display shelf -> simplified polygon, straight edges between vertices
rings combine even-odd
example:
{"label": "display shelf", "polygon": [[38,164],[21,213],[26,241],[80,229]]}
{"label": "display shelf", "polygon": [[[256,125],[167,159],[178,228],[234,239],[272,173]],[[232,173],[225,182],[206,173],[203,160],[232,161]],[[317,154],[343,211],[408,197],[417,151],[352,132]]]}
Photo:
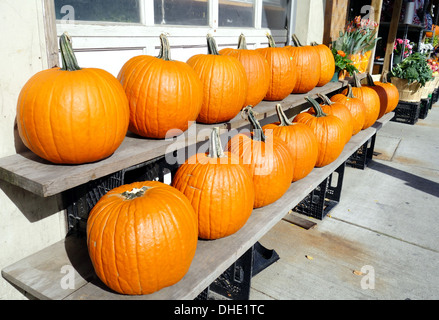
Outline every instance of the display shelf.
{"label": "display shelf", "polygon": [[[315,168],[304,178],[293,183],[284,195],[277,201],[267,206],[253,210],[252,214],[246,224],[235,233],[227,237],[211,241],[199,240],[195,256],[189,270],[182,280],[173,285],[148,295],[134,296],[121,295],[110,290],[96,277],[90,260],[88,256],[85,238],[71,236],[9,266],[2,270],[3,277],[16,286],[39,299],[76,300],[99,299],[112,300],[190,299],[194,299],[232,264],[249,249],[293,208],[323,181],[329,176],[395,115],[391,112],[381,118],[371,127],[360,132],[351,138],[343,150],[342,154],[332,163],[322,168]],[[74,274],[74,282],[69,284],[65,282],[66,273],[71,269]]]}
{"label": "display shelf", "polygon": [[[49,197],[75,187],[126,168],[173,152],[181,146],[186,147],[208,141],[211,129],[216,126],[229,130],[242,128],[249,125],[248,121],[243,119],[239,113],[235,118],[228,122],[212,125],[196,123],[179,137],[172,139],[147,139],[128,133],[120,147],[108,158],[93,163],[77,165],[59,165],[50,163],[40,158],[30,151],[5,157],[0,160],[0,179],[22,188],[42,197]],[[329,94],[342,88],[353,79],[349,79],[337,82],[331,82],[324,86],[315,88],[307,94],[292,94],[281,101],[263,101],[254,108],[258,120],[277,121],[275,107],[277,103],[281,104],[286,114],[291,117],[310,106],[304,99],[305,95],[317,98],[317,93]]]}

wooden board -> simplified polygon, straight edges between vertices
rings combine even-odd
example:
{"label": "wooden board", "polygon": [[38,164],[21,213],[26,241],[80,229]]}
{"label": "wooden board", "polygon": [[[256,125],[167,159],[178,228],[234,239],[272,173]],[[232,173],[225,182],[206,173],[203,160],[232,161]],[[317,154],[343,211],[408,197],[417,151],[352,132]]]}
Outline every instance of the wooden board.
{"label": "wooden board", "polygon": [[[290,188],[279,200],[272,204],[262,208],[255,209],[244,227],[234,234],[225,238],[212,241],[199,240],[197,250],[194,259],[188,272],[183,279],[174,285],[163,289],[153,294],[140,296],[127,296],[118,294],[111,291],[96,278],[83,240],[71,236],[66,239],[9,266],[2,270],[3,277],[15,285],[41,299],[134,299],[194,299],[267,232],[304,198],[378,131],[375,127],[370,127],[354,136],[346,145],[342,153],[336,161],[322,168],[316,168],[306,177],[291,184]],[[63,266],[73,266],[75,277],[74,288],[63,289],[60,284],[65,274],[61,273]],[[387,114],[377,123],[386,123],[392,118],[394,114]]]}
{"label": "wooden board", "polygon": [[[169,154],[181,146],[186,147],[207,141],[212,128],[216,126],[225,129],[240,129],[249,125],[248,121],[243,119],[239,113],[235,118],[228,122],[212,125],[206,125],[197,123],[193,125],[179,137],[172,139],[156,140],[139,137],[131,134],[127,135],[122,144],[110,157],[94,163],[78,165],[60,165],[52,164],[40,158],[30,151],[13,155],[0,159],[0,179],[22,188],[43,197],[51,196],[129,167],[141,163]],[[263,101],[254,108],[258,118],[263,126],[267,122],[277,121],[275,106],[279,102],[288,116],[292,117],[305,109],[309,108],[309,104],[304,100],[305,96],[317,97],[317,93],[329,94],[338,90],[347,85],[349,80],[331,82],[323,87],[316,88],[306,94],[292,94],[283,100],[276,102]]]}

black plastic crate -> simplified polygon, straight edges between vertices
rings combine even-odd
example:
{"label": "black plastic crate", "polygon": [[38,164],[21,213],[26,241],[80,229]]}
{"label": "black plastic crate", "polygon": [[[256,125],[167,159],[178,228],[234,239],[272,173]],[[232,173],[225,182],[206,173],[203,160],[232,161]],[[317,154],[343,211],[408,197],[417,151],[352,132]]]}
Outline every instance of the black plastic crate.
{"label": "black plastic crate", "polygon": [[418,119],[419,119],[420,107],[421,102],[413,102],[399,101],[398,105],[395,109],[394,112],[395,114],[391,121],[396,122],[404,123],[413,125],[417,123]]}
{"label": "black plastic crate", "polygon": [[293,209],[296,212],[321,220],[339,203],[340,199],[344,174],[346,163],[343,163],[329,176],[323,181]]}
{"label": "black plastic crate", "polygon": [[166,161],[165,157],[163,156],[122,170],[101,178],[89,182],[69,190],[63,194],[63,199],[67,214],[68,226],[68,234],[85,235],[86,227],[88,216],[91,210],[101,198],[109,191],[122,185],[132,183],[138,181],[154,180],[164,182],[165,175],[169,173],[173,176],[179,165],[169,165]]}
{"label": "black plastic crate", "polygon": [[200,294],[195,300],[249,300],[251,284],[251,278],[278,260],[279,256],[274,250],[270,250],[261,245],[258,241],[238,259]]}
{"label": "black plastic crate", "polygon": [[350,156],[346,162],[346,166],[347,165],[351,167],[359,169],[364,170],[372,159],[373,158],[374,146],[375,146],[376,134],[374,134],[371,138],[360,147],[355,153]]}
{"label": "black plastic crate", "polygon": [[421,99],[421,101],[419,113],[419,119],[424,119],[427,117],[430,107],[431,104],[430,103],[431,99],[429,98],[425,99]]}
{"label": "black plastic crate", "polygon": [[432,104],[436,103],[439,99],[439,88],[436,88],[433,93],[432,96]]}

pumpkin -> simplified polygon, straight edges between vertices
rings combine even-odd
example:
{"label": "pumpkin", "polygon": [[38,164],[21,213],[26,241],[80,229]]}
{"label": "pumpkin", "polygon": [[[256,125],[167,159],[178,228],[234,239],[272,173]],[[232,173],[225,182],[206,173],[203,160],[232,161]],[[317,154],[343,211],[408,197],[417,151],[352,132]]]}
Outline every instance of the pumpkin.
{"label": "pumpkin", "polygon": [[91,211],[87,223],[87,245],[90,258],[97,275],[106,286],[119,293],[130,295],[149,294],[176,283],[187,273],[195,254],[198,238],[197,220],[194,210],[189,201],[180,191],[166,184],[156,181],[143,181],[125,185],[112,189],[100,199]]}
{"label": "pumpkin", "polygon": [[[387,72],[384,72],[381,78],[381,81],[377,81],[373,82],[375,86],[377,86],[381,87],[385,90],[386,96],[386,103],[385,103],[387,106],[385,111],[384,109],[384,114],[386,114],[393,111],[397,106],[399,102],[399,92],[395,85],[391,83],[387,82]],[[380,116],[378,117],[382,117],[382,113],[381,115],[382,110],[380,110]],[[381,95],[380,98],[381,100]],[[384,102],[379,102],[382,103]]]}
{"label": "pumpkin", "polygon": [[190,125],[195,121],[201,109],[202,97],[202,85],[198,76],[189,65],[181,61],[171,60],[169,42],[165,34],[160,35],[161,48],[158,56],[140,55],[129,59],[123,66],[118,74],[118,78],[124,88],[129,101],[130,111],[130,121],[129,130],[140,136],[159,139],[178,135],[187,130]]}
{"label": "pumpkin", "polygon": [[379,98],[380,102],[380,111],[378,117],[378,119],[382,117],[385,113],[388,107],[388,99],[387,94],[385,88],[374,83],[372,76],[368,73],[367,74],[367,87],[368,87],[374,90],[377,94]]}
{"label": "pumpkin", "polygon": [[228,142],[227,150],[235,154],[239,157],[239,163],[243,164],[252,174],[255,191],[255,195],[254,208],[262,207],[272,203],[279,199],[287,190],[292,182],[293,172],[293,161],[292,156],[285,142],[275,136],[271,135],[265,136],[259,123],[255,117],[251,107],[248,106],[242,110],[247,114],[253,129],[252,133],[241,133],[234,136]]}
{"label": "pumpkin", "polygon": [[[362,85],[355,71],[353,75],[354,77],[354,84],[352,88],[352,92],[354,96],[363,101],[365,107],[366,115],[365,122],[362,129],[366,129],[373,125],[376,121],[380,113],[380,99],[377,93],[370,87],[366,85]],[[347,95],[348,89],[344,89],[342,93]]]}
{"label": "pumpkin", "polygon": [[193,207],[198,217],[198,236],[203,239],[216,239],[228,236],[239,230],[246,222],[252,213],[255,195],[252,177],[248,169],[241,165],[237,156],[228,152],[223,152],[219,135],[219,128],[213,128],[210,143],[210,152],[195,154],[179,167],[173,179],[172,185],[186,195]]}
{"label": "pumpkin", "polygon": [[302,112],[295,116],[292,122],[304,123],[312,129],[317,139],[318,145],[318,156],[315,167],[322,167],[329,164],[339,157],[346,143],[346,135],[345,128],[342,121],[335,116],[325,114],[322,110],[318,102],[312,98],[308,97],[304,98],[310,103],[312,108],[314,108],[314,114],[307,112]]}
{"label": "pumpkin", "polygon": [[269,41],[269,47],[256,49],[268,62],[270,68],[271,80],[264,100],[275,101],[282,100],[288,96],[294,89],[296,81],[296,72],[295,65],[293,61],[293,58],[288,50],[284,47],[277,47],[273,38],[270,34],[266,34]]}
{"label": "pumpkin", "polygon": [[292,182],[297,181],[307,176],[315,166],[318,154],[318,144],[314,132],[307,125],[300,123],[292,123],[287,117],[282,109],[281,104],[276,104],[276,111],[280,122],[269,123],[261,128],[264,130],[265,135],[272,134],[285,142],[293,158],[293,175]]}
{"label": "pumpkin", "polygon": [[243,106],[252,105],[250,106],[255,106],[261,102],[266,95],[270,81],[271,74],[270,73],[270,68],[267,61],[256,51],[247,48],[245,36],[242,33],[239,38],[237,49],[225,48],[218,52],[222,55],[228,55],[237,58],[242,64],[245,70],[248,82],[248,90],[246,99]]}
{"label": "pumpkin", "polygon": [[366,107],[363,102],[359,99],[353,96],[352,91],[352,86],[348,84],[348,92],[345,94],[340,93],[333,96],[329,99],[333,102],[337,102],[341,103],[347,107],[351,114],[353,119],[353,135],[354,135],[361,131],[364,125],[366,117]]}
{"label": "pumpkin", "polygon": [[115,77],[104,70],[95,68],[80,68],[73,52],[70,37],[65,33],[59,38],[62,63],[62,68],[54,68],[41,71],[32,76],[22,88],[18,99],[16,116],[19,135],[25,146],[38,156],[53,163],[62,164],[80,164],[98,161],[111,155],[121,144],[127,132],[129,120],[129,111],[127,98],[122,87]]}
{"label": "pumpkin", "polygon": [[[338,117],[343,123],[345,127],[345,132],[347,133],[346,138],[346,143],[349,141],[353,134],[353,118],[351,113],[347,107],[343,104],[339,102],[334,102],[329,99],[326,95],[322,94],[318,94],[324,103],[320,105],[324,113]],[[313,114],[315,109],[311,108],[307,111]]]}
{"label": "pumpkin", "polygon": [[335,71],[335,60],[331,50],[329,47],[323,44],[318,44],[314,42],[312,45],[317,51],[320,57],[320,78],[317,84],[317,88],[323,86],[330,82],[334,75]]}
{"label": "pumpkin", "polygon": [[316,87],[319,81],[320,77],[320,57],[318,53],[313,46],[302,46],[298,40],[293,35],[293,40],[294,46],[286,46],[290,53],[292,57],[295,64],[296,80],[295,86],[292,91],[292,93],[306,93],[310,91]]}
{"label": "pumpkin", "polygon": [[198,54],[191,57],[186,62],[193,68],[200,78],[203,86],[203,99],[200,113],[197,118],[198,122],[210,124],[228,121],[235,117],[243,107],[247,96],[248,83],[244,67],[238,59],[232,56],[220,55],[217,48],[215,40],[209,33],[207,37],[208,54]]}

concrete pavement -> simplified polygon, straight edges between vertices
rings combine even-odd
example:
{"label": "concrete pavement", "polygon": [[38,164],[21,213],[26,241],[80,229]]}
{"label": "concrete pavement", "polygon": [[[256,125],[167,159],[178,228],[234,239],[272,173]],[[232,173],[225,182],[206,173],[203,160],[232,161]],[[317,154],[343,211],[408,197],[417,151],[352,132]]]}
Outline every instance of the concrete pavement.
{"label": "concrete pavement", "polygon": [[374,159],[365,170],[346,167],[340,203],[322,221],[308,218],[318,224],[314,228],[306,230],[284,221],[280,222],[261,239],[260,243],[270,249],[274,249],[280,256],[279,260],[252,278],[251,299],[318,299],[322,300],[353,299],[367,299],[414,300],[439,299],[439,205],[439,105],[434,105],[426,119],[421,119],[414,125],[390,122],[377,133]]}

